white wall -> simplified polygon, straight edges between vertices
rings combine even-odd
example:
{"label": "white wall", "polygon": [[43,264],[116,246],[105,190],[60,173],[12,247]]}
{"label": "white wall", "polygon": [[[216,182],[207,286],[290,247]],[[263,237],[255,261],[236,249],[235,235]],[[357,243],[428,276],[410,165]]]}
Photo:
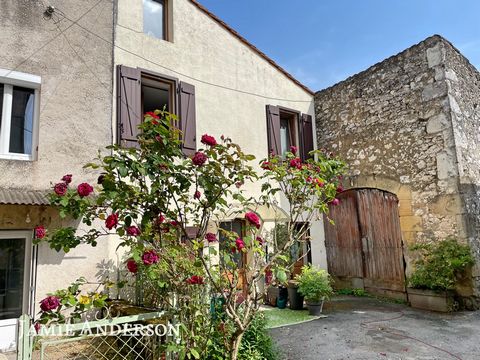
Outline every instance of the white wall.
{"label": "white wall", "polygon": [[[267,140],[266,105],[277,105],[313,115],[313,96],[296,84],[201,10],[189,0],[170,0],[169,4],[172,14],[173,42],[162,40],[143,34],[143,7],[142,0],[119,0],[114,53],[114,64],[143,68],[176,78],[194,85],[196,94],[197,141],[204,132],[217,137],[223,134],[230,137],[248,153],[254,154],[258,160],[266,157],[268,149]],[[325,265],[324,254],[323,226],[319,223],[312,228],[312,234],[314,246],[313,261],[318,264]],[[250,184],[248,190],[259,194],[261,184]],[[114,114],[112,121],[115,127],[116,119]]]}

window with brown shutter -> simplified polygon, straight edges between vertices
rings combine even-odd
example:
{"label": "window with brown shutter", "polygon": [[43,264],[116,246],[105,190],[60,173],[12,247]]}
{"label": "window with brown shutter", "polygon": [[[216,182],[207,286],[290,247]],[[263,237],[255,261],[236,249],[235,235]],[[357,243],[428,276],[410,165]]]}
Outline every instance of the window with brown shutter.
{"label": "window with brown shutter", "polygon": [[312,156],[308,153],[314,150],[313,129],[312,116],[308,114],[302,114],[301,119],[300,127],[301,135],[301,144],[300,153],[302,160],[306,160]]}
{"label": "window with brown shutter", "polygon": [[180,129],[183,135],[183,151],[185,155],[189,156],[194,154],[196,150],[196,125],[195,102],[195,86],[181,81],[179,91],[180,123]]}
{"label": "window with brown shutter", "polygon": [[118,65],[117,70],[118,75],[117,114],[118,123],[117,138],[117,143],[124,147],[138,147],[137,136],[139,131],[138,127],[141,123],[146,112],[157,110],[164,110],[179,115],[180,123],[180,129],[183,134],[183,151],[188,156],[193,154],[196,150],[196,128],[195,105],[195,90],[194,86],[184,82],[179,83],[177,79],[159,74],[147,70]]}
{"label": "window with brown shutter", "polygon": [[117,143],[124,147],[137,147],[138,124],[139,126],[143,119],[143,114],[141,106],[141,73],[139,69],[120,65],[117,68],[117,117],[118,121],[117,132]]}
{"label": "window with brown shutter", "polygon": [[267,117],[268,147],[268,154],[280,155],[282,154],[281,150],[280,135],[280,116],[278,107],[273,105],[267,105],[266,108]]}

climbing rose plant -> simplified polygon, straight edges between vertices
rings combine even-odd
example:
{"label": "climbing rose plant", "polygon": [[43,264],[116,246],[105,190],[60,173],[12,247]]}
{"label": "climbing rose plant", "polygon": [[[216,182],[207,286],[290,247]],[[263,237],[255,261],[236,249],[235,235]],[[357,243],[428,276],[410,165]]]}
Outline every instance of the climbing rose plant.
{"label": "climbing rose plant", "polygon": [[[111,155],[100,157],[85,167],[100,172],[96,186],[85,182],[73,187],[74,178],[71,174],[65,175],[60,182],[54,185],[50,200],[59,210],[60,216],[80,219],[90,229],[79,235],[73,227],[46,230],[40,224],[36,231],[38,241],[47,241],[52,249],[67,251],[81,244],[95,245],[111,236],[120,237],[120,247],[127,251],[122,267],[126,278],[133,282],[142,295],[140,301],[142,305],[168,310],[175,322],[181,324],[181,339],[165,344],[165,350],[177,352],[180,358],[208,358],[212,353],[212,335],[221,336],[223,358],[237,359],[242,357],[239,351],[243,335],[258,311],[262,295],[260,288],[267,270],[283,267],[290,247],[297,241],[305,239],[310,223],[328,212],[328,203],[335,204],[344,165],[340,160],[324,152],[314,151],[306,162],[299,158],[295,146],[283,157],[272,155],[260,162],[261,172],[255,171],[254,156],[245,153],[230,138],[222,136],[220,140],[208,134],[201,136],[201,147],[189,158],[181,152],[181,134],[175,127],[177,120],[175,116],[166,112],[157,111],[146,114],[138,140],[138,147],[125,149],[115,145],[110,147]],[[270,247],[267,255],[262,222],[258,209],[272,206],[279,207],[281,197],[288,200],[287,240],[281,248]],[[244,218],[245,230],[242,234],[220,228],[220,221],[227,218]],[[255,197],[246,190],[251,183],[262,183],[260,194]],[[52,306],[57,303],[51,299],[44,301]]]}

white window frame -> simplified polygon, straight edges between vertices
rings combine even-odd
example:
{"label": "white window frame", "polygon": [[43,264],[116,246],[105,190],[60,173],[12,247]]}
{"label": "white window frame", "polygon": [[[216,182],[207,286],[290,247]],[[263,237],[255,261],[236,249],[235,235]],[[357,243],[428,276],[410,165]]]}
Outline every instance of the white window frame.
{"label": "white window frame", "polygon": [[[41,78],[40,76],[14,71],[0,68],[0,83],[4,85],[4,92],[3,97],[0,101],[3,101],[2,120],[0,131],[0,159],[14,160],[33,161],[37,159],[38,151],[39,114]],[[34,90],[34,109],[33,122],[32,145],[32,154],[27,154],[9,153],[10,143],[11,117],[12,112],[13,90],[14,85]]]}

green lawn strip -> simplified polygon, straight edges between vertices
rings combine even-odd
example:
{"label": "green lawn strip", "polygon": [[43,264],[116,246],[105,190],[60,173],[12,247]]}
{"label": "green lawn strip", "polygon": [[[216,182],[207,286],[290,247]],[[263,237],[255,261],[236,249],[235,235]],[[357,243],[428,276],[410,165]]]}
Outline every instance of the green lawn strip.
{"label": "green lawn strip", "polygon": [[317,316],[313,316],[309,315],[308,310],[293,310],[287,309],[269,308],[265,308],[264,311],[267,321],[267,328],[276,328],[284,326],[293,325],[302,323],[318,319],[327,316],[323,315]]}

